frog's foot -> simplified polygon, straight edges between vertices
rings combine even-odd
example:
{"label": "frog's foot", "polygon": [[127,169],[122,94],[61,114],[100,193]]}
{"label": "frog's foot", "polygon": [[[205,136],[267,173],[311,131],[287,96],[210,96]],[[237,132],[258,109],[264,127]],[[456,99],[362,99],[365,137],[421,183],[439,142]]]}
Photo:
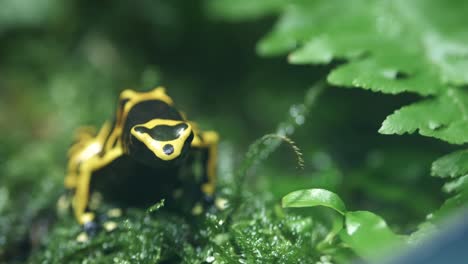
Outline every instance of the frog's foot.
{"label": "frog's foot", "polygon": [[106,213],[107,218],[111,219],[114,218],[120,218],[122,215],[122,210],[119,208],[111,208],[113,209],[109,209]]}
{"label": "frog's foot", "polygon": [[82,232],[78,235],[77,240],[79,242],[85,242],[89,240],[89,238],[95,236],[99,231],[100,227],[98,223],[94,220],[96,219],[94,213],[88,212],[84,213],[81,217],[82,226]]}
{"label": "frog's foot", "polygon": [[95,221],[90,221],[83,224],[83,231],[87,234],[92,237],[96,235],[99,231],[101,228],[100,224],[99,224]]}
{"label": "frog's foot", "polygon": [[82,225],[82,232],[80,232],[76,239],[79,242],[83,243],[88,241],[93,237],[99,232],[100,228],[99,224],[94,221],[91,221],[87,222]]}
{"label": "frog's foot", "polygon": [[103,223],[103,225],[104,229],[108,232],[111,232],[117,228],[118,226],[117,222],[111,221],[107,221]]}
{"label": "frog's foot", "polygon": [[209,195],[205,194],[203,198],[204,202],[204,204],[208,207],[214,205],[215,201],[215,196],[213,195]]}
{"label": "frog's foot", "polygon": [[193,207],[191,211],[192,215],[197,216],[201,215],[204,211],[204,208],[202,204],[203,203],[197,202]]}
{"label": "frog's foot", "polygon": [[84,232],[90,237],[92,237],[96,235],[99,232],[100,226],[96,221],[96,217],[95,217],[94,213],[88,212],[89,213],[84,213],[81,217],[81,222],[83,223],[82,227]]}
{"label": "frog's foot", "polygon": [[204,194],[202,200],[194,204],[193,208],[192,209],[192,215],[196,216],[201,215],[204,211],[212,212],[215,210],[214,201],[215,201],[215,197],[212,195],[208,195]]}
{"label": "frog's foot", "polygon": [[229,207],[229,203],[228,199],[221,197],[216,197],[214,201],[214,204],[217,210],[222,211]]}
{"label": "frog's foot", "polygon": [[212,213],[214,213],[220,211],[221,211],[227,208],[227,204],[228,202],[225,198],[219,197],[215,195],[206,195],[206,193],[203,197],[203,201],[204,202],[195,204],[194,209],[193,207],[192,212],[195,216],[197,211],[199,215],[200,214],[205,210]]}
{"label": "frog's foot", "polygon": [[107,211],[105,215],[101,216],[101,220],[103,229],[108,232],[112,232],[114,230],[118,227],[118,223],[115,221],[113,220],[116,220],[122,216],[122,210],[119,208],[112,208]]}
{"label": "frog's foot", "polygon": [[102,230],[110,232],[116,229],[119,224],[114,220],[121,217],[122,213],[122,210],[118,208],[113,208],[105,212],[107,213],[100,216],[97,222],[94,213],[90,213],[90,212],[83,214],[82,219],[82,231],[77,237],[77,242],[85,242],[96,235]]}

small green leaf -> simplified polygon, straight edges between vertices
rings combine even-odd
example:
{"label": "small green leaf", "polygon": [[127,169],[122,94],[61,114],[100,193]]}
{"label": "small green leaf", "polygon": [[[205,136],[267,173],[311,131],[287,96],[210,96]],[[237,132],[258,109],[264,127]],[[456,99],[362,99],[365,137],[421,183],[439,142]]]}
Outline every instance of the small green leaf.
{"label": "small green leaf", "polygon": [[382,253],[390,249],[395,250],[395,246],[403,246],[403,239],[391,231],[384,220],[379,216],[367,211],[357,211],[353,212],[347,212],[345,215],[345,229],[341,231],[340,235],[341,239],[353,249],[359,255],[368,260],[376,260],[382,257]]}
{"label": "small green leaf", "polygon": [[153,213],[157,211],[164,206],[165,202],[165,199],[161,199],[160,201],[153,205],[148,208],[147,211],[149,213]]}
{"label": "small green leaf", "polygon": [[332,192],[322,189],[308,189],[306,190],[300,190],[292,192],[283,197],[282,202],[282,207],[306,207],[323,206],[331,208],[344,215],[346,211],[345,205],[338,195]]}
{"label": "small green leaf", "polygon": [[362,60],[354,61],[336,68],[329,74],[328,81],[333,85],[345,87],[359,87],[368,90],[390,94],[396,94],[404,92],[412,92],[424,95],[428,95],[435,94],[446,89],[439,84],[437,75],[428,71],[423,72],[416,75],[412,73],[413,69],[401,66],[397,67],[393,64],[389,64],[384,61],[380,61],[376,58],[369,58]]}
{"label": "small green leaf", "polygon": [[289,55],[288,60],[291,64],[326,64],[331,62],[333,58],[333,50],[331,49],[332,43],[330,43],[329,39],[325,37],[321,37],[323,38],[318,38],[313,41],[311,41],[305,45],[301,48],[295,51]]}
{"label": "small green leaf", "polygon": [[460,89],[451,88],[445,93],[437,98],[425,100],[402,108],[386,118],[381,127],[379,132],[383,134],[396,134],[400,135],[406,133],[413,133],[417,131],[423,136],[434,137],[448,142],[454,144],[462,144],[468,142],[468,106],[468,92]]}
{"label": "small green leaf", "polygon": [[462,151],[457,151],[449,154],[438,159],[432,164],[432,168],[431,172],[433,176],[442,177],[442,178],[449,177],[456,177],[468,174],[468,150],[460,150]]}
{"label": "small green leaf", "polygon": [[468,175],[466,175],[461,177],[460,177],[452,181],[448,182],[443,186],[443,190],[448,193],[457,192],[461,192],[466,189],[467,191],[468,189]]}

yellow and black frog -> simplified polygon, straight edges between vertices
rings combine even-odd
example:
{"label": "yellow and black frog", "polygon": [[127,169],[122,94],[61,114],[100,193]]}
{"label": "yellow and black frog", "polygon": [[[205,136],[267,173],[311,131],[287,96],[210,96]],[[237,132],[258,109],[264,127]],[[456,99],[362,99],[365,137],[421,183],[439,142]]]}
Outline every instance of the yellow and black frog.
{"label": "yellow and black frog", "polygon": [[[98,206],[95,200],[104,200],[118,207],[147,207],[162,199],[169,199],[165,205],[188,209],[195,214],[203,210],[201,201],[205,198],[210,198],[214,195],[216,180],[216,166],[218,135],[212,131],[205,132],[199,131],[195,123],[188,121],[183,114],[174,107],[174,102],[166,93],[164,88],[159,87],[147,92],[138,92],[131,90],[124,90],[120,95],[114,122],[106,122],[96,134],[91,127],[78,129],[76,141],[70,148],[65,186],[72,192],[71,204],[77,221],[84,226],[85,230],[96,225],[96,211]],[[185,203],[176,203],[178,197],[193,202]]]}

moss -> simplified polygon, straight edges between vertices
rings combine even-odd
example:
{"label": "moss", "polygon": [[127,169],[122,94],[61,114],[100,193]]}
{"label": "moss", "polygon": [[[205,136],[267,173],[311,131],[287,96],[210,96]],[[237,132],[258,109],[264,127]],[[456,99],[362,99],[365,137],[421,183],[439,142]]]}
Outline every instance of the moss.
{"label": "moss", "polygon": [[325,253],[315,249],[316,245],[326,233],[326,229],[317,228],[317,224],[309,217],[285,213],[272,202],[264,197],[257,197],[254,201],[243,203],[234,215],[229,214],[229,210],[209,212],[197,217],[184,217],[168,212],[163,208],[153,212],[133,209],[128,211],[121,217],[115,220],[117,228],[110,232],[103,230],[85,242],[80,242],[76,239],[82,231],[80,227],[70,215],[62,216],[55,225],[51,233],[44,239],[42,248],[37,250],[30,259],[30,263],[191,263],[249,263],[253,262],[272,263],[316,263]]}

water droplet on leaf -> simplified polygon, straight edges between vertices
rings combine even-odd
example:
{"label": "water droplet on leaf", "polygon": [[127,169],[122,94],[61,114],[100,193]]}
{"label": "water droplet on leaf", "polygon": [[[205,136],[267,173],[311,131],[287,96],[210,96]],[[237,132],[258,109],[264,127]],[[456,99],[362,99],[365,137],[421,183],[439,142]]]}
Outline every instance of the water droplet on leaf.
{"label": "water droplet on leaf", "polygon": [[431,130],[435,130],[441,127],[443,125],[438,122],[431,120],[430,120],[428,124],[428,126]]}

